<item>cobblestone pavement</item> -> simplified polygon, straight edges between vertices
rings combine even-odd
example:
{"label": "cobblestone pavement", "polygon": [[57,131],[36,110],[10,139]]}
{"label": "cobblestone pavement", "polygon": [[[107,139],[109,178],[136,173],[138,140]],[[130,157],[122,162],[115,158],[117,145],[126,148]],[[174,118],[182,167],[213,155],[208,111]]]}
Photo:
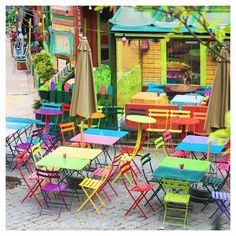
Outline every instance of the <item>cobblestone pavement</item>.
{"label": "cobblestone pavement", "polygon": [[[113,196],[111,202],[106,201],[106,207],[101,208],[101,214],[97,215],[91,204],[87,204],[80,212],[76,211],[83,201],[82,195],[78,198],[73,200],[71,211],[63,210],[59,219],[57,219],[57,209],[51,208],[51,215],[40,215],[40,208],[33,199],[27,199],[22,205],[20,202],[27,192],[27,187],[22,179],[22,184],[13,189],[6,190],[6,229],[9,230],[134,230],[157,230],[163,227],[162,219],[163,217],[163,211],[158,201],[154,199],[151,203],[156,212],[149,211],[147,219],[142,218],[137,208],[133,210],[126,216],[124,216],[126,208],[127,210],[132,202],[132,200],[124,188],[121,180],[117,180],[114,185],[119,197]],[[27,77],[26,73],[21,71],[15,71],[13,61],[9,54],[9,46],[7,43],[7,72],[6,115],[11,116],[25,117],[34,118],[31,107],[33,98],[37,96],[33,88],[31,78]],[[214,204],[211,204],[201,213],[202,204],[195,203],[192,210],[189,213],[189,221],[185,230],[211,230],[212,226],[209,217],[216,207]],[[12,170],[6,169],[6,176],[20,176],[18,170]],[[174,226],[165,225],[163,229],[170,230],[182,229]],[[223,221],[222,228],[226,230],[230,229],[229,223]],[[157,159],[152,150],[144,150],[144,152],[152,152],[153,161]],[[140,165],[139,157],[136,162]],[[150,210],[146,205],[145,211]],[[144,177],[139,176],[142,182]]]}
{"label": "cobblestone pavement", "polygon": [[[44,214],[40,215],[40,208],[33,199],[28,199],[22,204],[20,204],[20,200],[24,197],[27,192],[27,186],[25,185],[23,179],[21,185],[13,189],[6,191],[6,229],[9,230],[54,230],[60,229],[63,230],[119,230],[130,230],[134,229],[139,230],[157,230],[163,227],[163,209],[157,199],[152,200],[151,203],[155,210],[155,212],[151,211],[149,207],[141,204],[148,216],[147,220],[140,216],[140,211],[137,209],[132,210],[127,216],[124,216],[126,210],[132,204],[132,200],[126,191],[120,178],[114,183],[114,187],[118,193],[118,197],[112,194],[112,193],[108,187],[106,188],[111,195],[112,201],[108,202],[101,193],[106,204],[106,207],[102,207],[100,216],[97,214],[91,204],[87,204],[80,212],[76,211],[82,203],[84,199],[82,194],[79,194],[79,198],[73,198],[71,211],[63,210],[59,219],[57,219],[58,213],[58,209],[54,208],[50,208],[50,215]],[[212,230],[212,221],[208,218],[216,208],[215,204],[210,204],[202,213],[201,210],[203,205],[198,203],[194,203],[193,208],[189,212],[189,221],[186,227],[186,230]],[[144,153],[151,152],[151,154],[154,166],[157,166],[158,162],[154,152],[151,148],[142,150]],[[7,176],[19,176],[18,170],[7,170]],[[182,228],[169,225],[164,225],[165,230],[177,230]],[[224,220],[222,222],[222,229],[228,230],[230,227],[228,222]],[[144,183],[145,181],[143,177],[139,174],[139,180]],[[139,157],[137,157],[137,163],[139,166],[140,162]],[[159,193],[162,200],[163,198],[163,193]],[[70,202],[71,198],[67,197],[67,201]],[[42,198],[40,194],[38,196]]]}

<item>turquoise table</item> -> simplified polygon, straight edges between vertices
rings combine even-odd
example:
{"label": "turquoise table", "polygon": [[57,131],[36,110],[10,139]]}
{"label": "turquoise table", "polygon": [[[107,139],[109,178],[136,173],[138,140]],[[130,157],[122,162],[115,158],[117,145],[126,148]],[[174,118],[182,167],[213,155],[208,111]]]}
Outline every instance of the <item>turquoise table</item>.
{"label": "turquoise table", "polygon": [[[206,172],[212,163],[208,161],[196,160],[182,158],[170,157],[165,157],[160,163],[158,167],[153,173],[153,177],[158,178],[163,178],[172,179],[191,182],[196,183],[201,182]],[[184,168],[180,170],[180,164],[184,164]]]}
{"label": "turquoise table", "polygon": [[[195,152],[202,153],[203,153],[203,158],[206,158],[206,154],[208,153],[208,149],[209,145],[208,142],[209,138],[208,137],[192,135],[187,135],[182,141],[176,148],[176,150],[181,150],[192,153],[195,159],[197,159],[196,155],[194,154]],[[226,145],[218,145],[216,140],[210,145],[210,154],[218,154],[222,152],[225,146]]]}
{"label": "turquoise table", "polygon": [[198,94],[198,96],[182,95],[176,95],[170,102],[170,104],[174,105],[178,105],[180,110],[182,110],[182,106],[185,105],[200,105],[202,101],[204,98],[203,96],[199,96]]}
{"label": "turquoise table", "polygon": [[122,138],[128,134],[128,132],[124,131],[111,130],[101,129],[95,129],[91,128],[84,131],[85,134],[97,135],[111,137],[117,137],[121,139]]}

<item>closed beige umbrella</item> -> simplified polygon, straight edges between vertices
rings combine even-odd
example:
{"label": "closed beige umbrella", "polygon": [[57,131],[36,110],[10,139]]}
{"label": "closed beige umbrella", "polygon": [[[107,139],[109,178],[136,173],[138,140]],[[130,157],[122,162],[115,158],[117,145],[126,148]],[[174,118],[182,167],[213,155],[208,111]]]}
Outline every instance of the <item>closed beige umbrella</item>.
{"label": "closed beige umbrella", "polygon": [[206,120],[204,129],[209,132],[211,132],[219,128],[224,128],[225,126],[225,116],[226,112],[230,110],[230,63],[225,60],[231,60],[230,59],[230,53],[228,49],[225,48],[221,50],[221,54],[225,59],[219,58],[218,61],[215,78],[211,95],[208,107]]}
{"label": "closed beige umbrella", "polygon": [[[83,37],[80,41],[78,48],[78,53],[75,74],[75,79],[74,90],[72,96],[70,112],[70,116],[74,117],[78,117],[81,121],[86,120],[97,110],[97,102],[95,89],[93,75],[93,65],[92,58],[91,49],[88,42],[86,37]],[[84,132],[82,128],[81,133]],[[83,122],[82,125],[83,127]]]}

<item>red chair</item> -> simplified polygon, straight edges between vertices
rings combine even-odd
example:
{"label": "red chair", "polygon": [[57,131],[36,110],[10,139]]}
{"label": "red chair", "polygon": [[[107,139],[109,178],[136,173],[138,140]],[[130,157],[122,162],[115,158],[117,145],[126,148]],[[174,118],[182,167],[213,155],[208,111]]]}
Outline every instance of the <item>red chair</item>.
{"label": "red chair", "polygon": [[68,120],[65,119],[65,113],[69,113],[70,111],[70,104],[68,104],[62,103],[61,106],[61,111],[63,112],[61,118],[61,123],[58,124],[69,122],[68,121],[70,121],[70,117]]}
{"label": "red chair", "polygon": [[[130,165],[130,162],[126,162],[120,166],[120,170],[123,183],[126,189],[133,200],[134,202],[126,212],[125,215],[127,215],[131,210],[136,208],[137,206],[141,212],[143,217],[146,218],[148,218],[147,217],[142,209],[139,205],[140,201],[141,202],[144,198],[148,204],[153,211],[155,211],[151,204],[149,203],[147,197],[146,199],[146,194],[153,189],[153,185],[151,184],[138,184],[135,178],[135,175],[133,169]],[[132,186],[129,186],[127,180],[127,175],[129,175],[131,177],[133,184]]]}
{"label": "red chair", "polygon": [[[164,145],[165,150],[168,156],[174,157],[187,158],[185,157],[189,158],[189,153],[187,153],[184,151],[179,150],[175,150],[174,144],[173,144],[171,132],[167,131],[163,133],[163,137]],[[169,152],[168,148],[171,148],[171,152]]]}
{"label": "red chair", "polygon": [[[36,173],[37,172],[34,172],[30,164],[30,156],[27,150],[25,150],[17,155],[16,158],[17,166],[20,172],[22,178],[26,184],[29,190],[29,191],[26,195],[21,201],[22,204],[27,198],[32,197],[35,199],[38,204],[42,207],[40,200],[38,198],[35,193],[38,188],[39,188],[38,177]],[[40,178],[40,182],[41,181],[45,178]],[[25,173],[27,170],[27,174]]]}

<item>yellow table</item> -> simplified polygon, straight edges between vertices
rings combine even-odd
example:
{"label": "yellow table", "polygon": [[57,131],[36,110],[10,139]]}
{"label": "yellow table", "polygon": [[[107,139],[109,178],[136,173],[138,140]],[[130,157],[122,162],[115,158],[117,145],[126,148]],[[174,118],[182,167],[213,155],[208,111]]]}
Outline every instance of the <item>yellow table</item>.
{"label": "yellow table", "polygon": [[138,92],[138,93],[131,97],[131,103],[148,104],[169,104],[168,99],[166,95],[166,93],[161,93],[160,92],[159,97],[157,93],[147,92]]}
{"label": "yellow table", "polygon": [[[136,144],[134,150],[139,150],[140,144],[141,146],[142,132],[143,124],[148,124],[157,122],[156,121],[156,119],[148,116],[136,115],[129,115],[125,117],[127,118],[126,119],[130,121],[135,122],[139,124],[138,131],[137,139]],[[136,156],[136,153],[132,153],[135,154]]]}
{"label": "yellow table", "polygon": [[61,146],[59,147],[50,154],[52,154],[57,156],[61,155],[61,156],[65,153],[67,157],[69,157],[83,159],[93,160],[94,158],[100,154],[101,154],[102,150],[100,149],[95,149],[83,148],[69,147],[65,146]]}

